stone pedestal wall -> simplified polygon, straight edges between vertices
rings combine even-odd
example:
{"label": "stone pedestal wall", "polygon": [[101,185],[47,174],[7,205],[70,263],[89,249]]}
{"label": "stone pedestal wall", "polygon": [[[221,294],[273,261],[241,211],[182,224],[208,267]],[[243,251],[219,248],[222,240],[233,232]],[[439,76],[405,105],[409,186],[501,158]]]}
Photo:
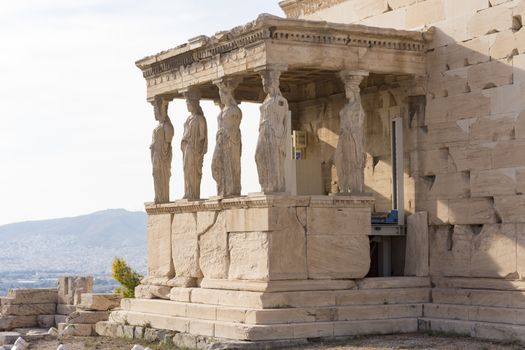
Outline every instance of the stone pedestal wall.
{"label": "stone pedestal wall", "polygon": [[[149,218],[148,231],[148,275],[143,282],[144,286],[193,287],[207,280],[244,281],[267,281],[321,279],[351,279],[364,277],[368,272],[370,264],[369,241],[368,236],[371,230],[371,205],[373,201],[372,196],[315,196],[252,195],[245,197],[196,201],[178,201],[174,203],[147,206]],[[142,287],[137,290],[144,297],[155,289],[161,295],[160,288]]]}

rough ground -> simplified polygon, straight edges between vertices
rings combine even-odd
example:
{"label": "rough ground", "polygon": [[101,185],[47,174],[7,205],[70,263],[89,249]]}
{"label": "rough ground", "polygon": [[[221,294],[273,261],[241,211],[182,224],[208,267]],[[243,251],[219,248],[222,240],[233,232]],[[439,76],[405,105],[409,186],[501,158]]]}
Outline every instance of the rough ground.
{"label": "rough ground", "polygon": [[[461,337],[418,334],[410,334],[406,335],[380,336],[362,337],[346,341],[343,343],[334,343],[326,344],[320,343],[305,347],[301,347],[302,350],[351,350],[355,349],[362,350],[411,349],[467,350],[508,350],[525,349],[525,347],[521,345],[510,343],[496,343]],[[149,346],[154,350],[164,350],[177,349],[172,346],[158,346],[132,340],[116,339],[97,337],[78,337],[63,340],[63,344],[66,345],[68,350],[81,350],[88,349],[111,350],[130,350],[134,344],[138,343]],[[31,343],[30,349],[47,350],[56,350],[59,342],[55,340],[52,341],[46,340]]]}

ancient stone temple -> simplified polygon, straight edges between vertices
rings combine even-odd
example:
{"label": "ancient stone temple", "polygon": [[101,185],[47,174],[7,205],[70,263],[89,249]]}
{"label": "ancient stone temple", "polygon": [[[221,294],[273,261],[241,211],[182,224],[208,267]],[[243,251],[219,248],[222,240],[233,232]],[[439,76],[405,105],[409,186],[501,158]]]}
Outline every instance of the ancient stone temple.
{"label": "ancient stone temple", "polygon": [[[179,46],[138,61],[147,85],[147,100],[153,104],[158,125],[153,134],[152,153],[155,202],[145,204],[148,215],[148,275],[136,290],[136,299],[123,300],[121,309],[112,313],[110,322],[170,330],[201,336],[258,342],[428,330],[460,333],[479,337],[525,340],[525,282],[521,281],[525,266],[525,30],[521,28],[525,1],[485,0],[287,0],[279,3],[288,18],[262,15],[250,23],[214,35],[196,37]],[[259,193],[242,193],[240,185],[242,137],[258,137],[253,161],[261,188]],[[173,131],[166,105],[174,99],[185,99],[189,110],[182,134],[183,166],[171,165],[171,155],[180,149],[172,145]],[[256,121],[243,119],[241,102],[260,103],[259,135],[241,135],[239,125]],[[200,198],[203,156],[213,153],[212,172],[217,185],[217,197]],[[206,117],[199,106],[202,100],[213,100],[219,105],[218,130],[207,130]],[[169,199],[170,169],[185,175],[185,199]],[[208,137],[216,137],[215,150],[208,149]]]}

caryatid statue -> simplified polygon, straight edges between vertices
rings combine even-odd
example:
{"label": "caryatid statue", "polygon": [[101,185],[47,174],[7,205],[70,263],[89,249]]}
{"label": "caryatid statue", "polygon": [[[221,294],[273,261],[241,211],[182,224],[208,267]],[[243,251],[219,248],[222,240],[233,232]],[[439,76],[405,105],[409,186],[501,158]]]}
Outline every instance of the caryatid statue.
{"label": "caryatid statue", "polygon": [[169,184],[171,173],[172,151],[172,147],[171,143],[174,135],[174,128],[167,114],[169,101],[161,97],[155,97],[153,103],[155,119],[158,121],[158,126],[153,130],[152,142],[150,146],[151,153],[152,169],[154,184],[155,197],[154,201],[156,204],[169,202]]}
{"label": "caryatid statue", "polygon": [[359,85],[368,72],[358,71],[345,71],[340,73],[340,77],[343,81],[345,86],[345,94],[348,101],[340,112],[340,129],[339,136],[334,158],[337,173],[339,189],[341,193],[364,193],[364,172],[366,156],[365,149],[365,131],[364,127],[365,115],[361,102],[360,91]]}
{"label": "caryatid statue", "polygon": [[290,136],[288,128],[289,109],[287,100],[282,95],[279,86],[279,80],[281,71],[277,69],[269,68],[258,72],[261,76],[262,80],[263,89],[267,96],[260,108],[261,115],[260,117],[259,134],[255,157],[258,173],[260,185],[264,193],[279,192],[285,192],[285,163]]}
{"label": "caryatid statue", "polygon": [[219,89],[219,93],[221,105],[221,111],[218,116],[218,129],[216,137],[216,145],[213,156],[212,163],[212,175],[217,184],[217,191],[219,196],[227,197],[232,196],[239,196],[241,193],[241,157],[242,147],[240,125],[242,117],[242,113],[234,97],[234,91],[241,79],[223,79],[215,83]]}
{"label": "caryatid statue", "polygon": [[202,175],[203,159],[207,151],[207,124],[201,107],[199,101],[200,96],[194,91],[191,90],[183,94],[186,99],[187,108],[190,114],[184,124],[184,131],[181,144],[181,149],[183,153],[183,164],[185,187],[185,193],[183,198],[192,200],[200,198],[200,187]]}

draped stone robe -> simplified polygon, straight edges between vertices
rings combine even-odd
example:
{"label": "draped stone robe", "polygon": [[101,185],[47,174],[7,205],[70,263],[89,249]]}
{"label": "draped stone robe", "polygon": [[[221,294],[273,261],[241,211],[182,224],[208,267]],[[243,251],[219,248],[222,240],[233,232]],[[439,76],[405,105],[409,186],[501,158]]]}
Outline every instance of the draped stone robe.
{"label": "draped stone robe", "polygon": [[181,147],[183,154],[183,163],[185,186],[185,193],[184,198],[189,199],[200,199],[200,187],[202,175],[203,158],[207,150],[207,125],[206,120],[202,114],[195,114],[188,117],[184,125],[184,133],[182,138]]}
{"label": "draped stone robe", "polygon": [[242,147],[240,125],[242,113],[239,107],[235,106],[225,106],[218,116],[218,130],[216,138],[216,146],[213,157],[212,164],[212,173],[214,180],[217,182],[218,196],[238,196],[241,192],[241,159]]}
{"label": "draped stone robe", "polygon": [[172,147],[171,143],[174,135],[174,129],[169,117],[166,117],[164,121],[160,123],[153,131],[152,142],[150,146],[152,165],[152,173],[154,181],[155,203],[164,203],[169,202],[169,184],[171,173],[172,151]]}
{"label": "draped stone robe", "polygon": [[287,119],[289,111],[287,101],[281,94],[273,96],[268,96],[260,107],[261,115],[259,130],[259,137],[256,149],[256,161],[260,185],[264,193],[285,192],[285,164],[288,133],[287,130]]}
{"label": "draped stone robe", "polygon": [[365,152],[364,147],[365,143],[364,126],[365,115],[361,103],[359,95],[354,101],[350,101],[340,112],[340,132],[337,146],[334,158],[334,162],[336,167],[340,192],[344,192],[363,193],[364,187]]}

